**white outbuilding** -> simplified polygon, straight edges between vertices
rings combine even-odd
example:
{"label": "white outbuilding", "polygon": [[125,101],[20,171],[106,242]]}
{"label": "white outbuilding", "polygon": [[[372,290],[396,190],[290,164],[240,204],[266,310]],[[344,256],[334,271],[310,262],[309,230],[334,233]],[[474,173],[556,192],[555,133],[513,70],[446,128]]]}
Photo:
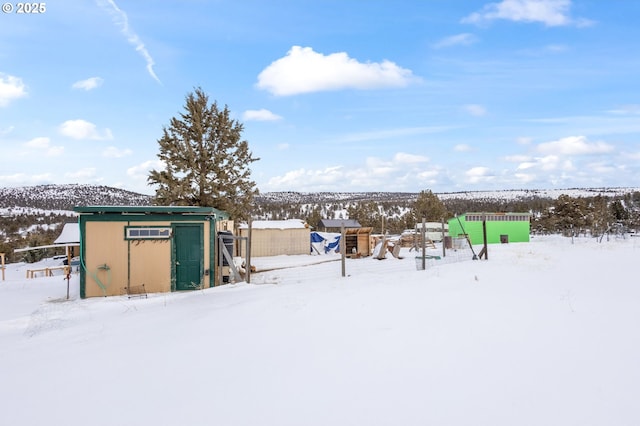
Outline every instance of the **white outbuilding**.
{"label": "white outbuilding", "polygon": [[[290,219],[286,220],[256,220],[251,223],[251,235],[250,239],[251,257],[310,254],[311,250],[311,244],[310,229],[307,223],[299,219]],[[238,231],[241,237],[249,237],[249,224],[241,224]],[[240,251],[240,257],[246,257],[246,248],[241,244]]]}

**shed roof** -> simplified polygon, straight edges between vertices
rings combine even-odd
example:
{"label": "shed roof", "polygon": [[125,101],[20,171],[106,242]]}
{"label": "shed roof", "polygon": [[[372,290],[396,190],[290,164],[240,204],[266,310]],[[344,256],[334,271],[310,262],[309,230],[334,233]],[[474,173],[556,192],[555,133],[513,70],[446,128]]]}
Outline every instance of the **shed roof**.
{"label": "shed roof", "polygon": [[351,219],[320,219],[320,227],[331,228],[339,228],[343,226],[343,224],[345,228],[360,228],[361,226],[357,220]]}
{"label": "shed roof", "polygon": [[184,206],[76,206],[73,210],[81,214],[150,214],[187,215],[191,214],[196,215],[213,215],[220,218],[228,218],[228,214],[225,212],[212,207]]}
{"label": "shed roof", "polygon": [[[290,219],[286,220],[260,220],[252,221],[251,225],[252,229],[301,229],[308,228],[308,226],[303,220],[299,219]],[[243,229],[248,229],[248,224],[244,223],[238,226]]]}

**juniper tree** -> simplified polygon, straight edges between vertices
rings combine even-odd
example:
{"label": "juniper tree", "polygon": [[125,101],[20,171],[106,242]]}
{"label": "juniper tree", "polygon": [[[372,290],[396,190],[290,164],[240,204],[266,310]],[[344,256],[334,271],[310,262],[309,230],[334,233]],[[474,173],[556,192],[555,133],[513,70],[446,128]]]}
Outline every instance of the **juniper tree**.
{"label": "juniper tree", "polygon": [[412,208],[412,213],[415,223],[420,223],[424,217],[428,221],[436,222],[448,218],[449,214],[445,206],[438,197],[430,190],[424,191],[424,190],[419,193],[415,202]]}
{"label": "juniper tree", "polygon": [[249,149],[248,142],[242,139],[243,124],[231,118],[227,105],[221,110],[215,101],[210,103],[208,97],[200,87],[187,95],[183,112],[170,120],[169,126],[163,128],[163,136],[158,140],[159,150],[158,158],[164,163],[164,170],[151,170],[147,181],[156,187],[155,203],[161,205],[184,205],[213,207],[226,211],[235,219],[248,219],[253,197],[259,192],[250,177],[250,164],[258,160]]}

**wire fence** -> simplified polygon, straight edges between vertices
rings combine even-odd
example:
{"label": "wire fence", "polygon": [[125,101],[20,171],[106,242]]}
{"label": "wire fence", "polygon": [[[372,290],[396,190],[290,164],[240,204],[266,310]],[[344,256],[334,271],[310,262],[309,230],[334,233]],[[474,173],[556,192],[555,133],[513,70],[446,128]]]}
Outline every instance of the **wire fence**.
{"label": "wire fence", "polygon": [[[440,254],[435,250],[426,250],[425,255],[425,265],[426,269],[441,265],[473,260],[475,254],[468,245],[466,247],[450,249],[446,249],[444,255],[440,249]],[[416,252],[415,259],[416,267],[419,271],[423,269],[423,257],[421,249],[420,251]]]}

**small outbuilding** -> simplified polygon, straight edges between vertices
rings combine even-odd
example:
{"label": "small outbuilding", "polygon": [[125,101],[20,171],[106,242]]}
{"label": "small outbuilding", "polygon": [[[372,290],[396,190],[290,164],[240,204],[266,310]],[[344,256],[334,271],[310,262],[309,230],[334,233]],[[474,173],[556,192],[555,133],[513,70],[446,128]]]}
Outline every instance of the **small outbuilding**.
{"label": "small outbuilding", "polygon": [[483,244],[483,223],[485,224],[488,244],[499,243],[522,242],[529,242],[530,234],[530,213],[465,213],[465,214],[449,219],[448,223],[449,235],[454,238],[467,235],[472,244]]}
{"label": "small outbuilding", "polygon": [[36,269],[27,269],[26,274],[26,278],[35,278],[37,274],[42,273],[46,276],[52,276],[55,271],[63,271],[64,275],[71,272],[73,264],[72,258],[78,254],[80,242],[79,235],[79,228],[78,223],[65,223],[62,231],[53,244],[15,249],[13,253],[28,252],[36,250],[59,249],[65,248],[64,266],[52,266]]}
{"label": "small outbuilding", "polygon": [[88,297],[155,292],[167,292],[207,288],[215,285],[217,232],[226,229],[228,214],[214,208],[185,206],[168,207],[152,206],[86,206],[73,209],[79,214],[80,248],[80,297]]}
{"label": "small outbuilding", "polygon": [[[261,257],[265,256],[310,254],[311,246],[311,240],[310,229],[307,223],[299,219],[291,219],[287,220],[259,220],[251,222],[251,232],[250,243],[251,257]],[[238,230],[240,237],[249,237],[249,224],[241,224]],[[246,255],[246,247],[241,246],[239,255],[244,258]]]}
{"label": "small outbuilding", "polygon": [[351,228],[345,229],[345,254],[349,257],[366,257],[371,255],[373,251],[373,246],[371,238],[372,230],[374,228],[368,227],[360,227],[358,228]]}

